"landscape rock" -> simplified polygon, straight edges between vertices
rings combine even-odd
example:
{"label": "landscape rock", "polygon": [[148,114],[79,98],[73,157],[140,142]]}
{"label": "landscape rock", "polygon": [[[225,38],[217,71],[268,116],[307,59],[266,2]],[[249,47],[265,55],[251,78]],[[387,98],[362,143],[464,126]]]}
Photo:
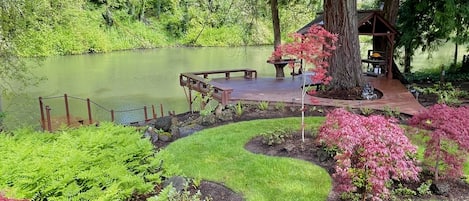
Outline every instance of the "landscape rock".
{"label": "landscape rock", "polygon": [[439,195],[446,195],[449,191],[450,190],[450,186],[447,182],[443,182],[439,181],[440,182],[433,182],[430,187],[430,189],[434,194]]}
{"label": "landscape rock", "polygon": [[153,123],[153,127],[156,129],[161,129],[166,132],[169,132],[172,124],[172,117],[170,116],[164,116],[166,117],[161,117],[156,119]]}
{"label": "landscape rock", "polygon": [[185,178],[180,176],[174,176],[167,179],[163,182],[163,188],[167,187],[167,186],[171,185],[175,188],[177,192],[181,192],[186,189],[187,183],[187,182]]}
{"label": "landscape rock", "polygon": [[233,121],[233,115],[234,117],[233,111],[229,110],[225,110],[221,112],[216,115],[219,120],[223,122],[232,121]]}
{"label": "landscape rock", "polygon": [[194,124],[192,125],[186,126],[178,128],[179,137],[186,137],[192,134],[205,128],[204,126],[196,124]]}
{"label": "landscape rock", "polygon": [[201,120],[201,125],[205,126],[209,126],[214,124],[217,122],[217,118],[216,115],[212,114],[208,114],[210,115],[206,115],[200,116]]}

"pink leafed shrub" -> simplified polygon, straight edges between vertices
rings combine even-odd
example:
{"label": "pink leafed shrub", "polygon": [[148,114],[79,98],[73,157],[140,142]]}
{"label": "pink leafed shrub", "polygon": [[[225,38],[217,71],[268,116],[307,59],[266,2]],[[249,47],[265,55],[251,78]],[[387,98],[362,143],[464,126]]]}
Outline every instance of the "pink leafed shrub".
{"label": "pink leafed shrub", "polygon": [[333,190],[343,196],[353,194],[362,198],[366,198],[371,195],[376,200],[389,198],[390,193],[389,189],[386,186],[391,180],[404,181],[412,180],[417,181],[420,168],[415,165],[416,159],[413,157],[416,153],[416,147],[412,145],[408,139],[404,134],[404,130],[397,124],[395,119],[387,118],[376,115],[367,117],[353,114],[343,109],[336,109],[327,115],[325,123],[320,127],[318,137],[319,142],[324,144],[329,149],[333,149],[336,153],[335,158],[337,165],[335,168],[336,172],[333,175],[334,185]]}
{"label": "pink leafed shrub", "polygon": [[[438,180],[439,174],[442,173],[442,176],[448,178],[460,178],[463,174],[463,166],[469,150],[469,107],[450,107],[444,104],[437,104],[414,116],[409,120],[409,124],[431,131],[429,134],[430,139],[428,140],[424,156],[426,161],[434,162],[435,166],[430,168],[435,174],[435,180]],[[439,163],[443,161],[443,165]]]}
{"label": "pink leafed shrub", "polygon": [[[338,38],[338,36],[329,32],[320,26],[314,25],[309,29],[307,33],[303,35],[298,33],[291,34],[290,36],[294,41],[278,46],[277,48],[272,54],[271,60],[275,60],[275,58],[301,59],[307,64],[311,64],[315,67],[307,70],[315,72],[315,76],[311,76],[313,83],[317,83],[321,82],[325,84],[328,84],[332,78],[326,74],[329,65],[326,59],[332,55],[332,51],[336,50],[335,44]],[[293,61],[290,65],[294,65]]]}

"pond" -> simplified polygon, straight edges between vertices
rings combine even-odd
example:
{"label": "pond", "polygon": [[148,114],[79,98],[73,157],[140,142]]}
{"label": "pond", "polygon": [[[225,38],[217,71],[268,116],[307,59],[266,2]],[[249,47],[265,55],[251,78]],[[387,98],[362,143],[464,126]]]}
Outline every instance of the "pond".
{"label": "pond", "polygon": [[[221,47],[189,48],[185,47],[113,52],[112,53],[53,57],[47,58],[35,72],[38,76],[44,76],[48,79],[35,87],[30,87],[16,96],[4,98],[3,108],[8,115],[4,122],[9,129],[25,125],[32,125],[39,129],[40,113],[38,97],[45,97],[44,104],[51,106],[51,116],[65,116],[64,93],[69,96],[70,111],[72,115],[87,119],[87,106],[85,101],[73,97],[88,99],[100,105],[92,105],[94,119],[103,120],[110,120],[109,110],[129,110],[147,106],[149,116],[153,115],[150,106],[154,105],[157,113],[160,117],[160,104],[163,105],[165,116],[169,110],[178,113],[187,112],[189,108],[183,88],[179,86],[179,73],[188,72],[242,68],[251,68],[257,70],[259,76],[275,76],[274,67],[266,62],[272,51],[272,46],[254,46],[250,47]],[[452,53],[453,44],[447,44],[440,51],[433,53],[433,58],[429,59],[426,54],[417,54],[413,64],[418,69],[430,66],[438,66],[438,64],[451,62],[452,56],[444,54]],[[115,121],[125,123],[144,119],[142,109],[134,112],[116,113]],[[49,99],[45,98],[57,96],[61,98]]]}
{"label": "pond", "polygon": [[[64,98],[46,99],[50,97],[68,95],[70,102],[70,109],[73,116],[87,117],[87,103],[74,98],[87,98],[103,107],[108,110],[128,110],[145,106],[149,107],[148,112],[151,116],[151,105],[155,106],[159,117],[161,103],[166,116],[168,111],[173,111],[177,113],[186,112],[189,108],[183,88],[179,86],[179,74],[183,72],[190,72],[210,70],[219,70],[239,68],[251,68],[258,71],[259,76],[275,76],[273,65],[265,63],[272,51],[272,46],[258,46],[254,47],[238,47],[182,48],[163,48],[146,50],[124,51],[101,54],[80,55],[72,56],[52,57],[45,60],[35,73],[39,76],[46,76],[47,80],[36,87],[30,87],[16,97],[6,97],[4,101],[4,109],[8,114],[5,124],[10,128],[23,124],[39,126],[40,113],[38,97],[44,97],[44,104],[50,105],[52,116],[65,116]],[[143,111],[139,110],[134,114],[116,114],[116,121],[127,122],[143,119]],[[109,120],[110,116],[108,112],[102,111],[93,111],[93,116]]]}

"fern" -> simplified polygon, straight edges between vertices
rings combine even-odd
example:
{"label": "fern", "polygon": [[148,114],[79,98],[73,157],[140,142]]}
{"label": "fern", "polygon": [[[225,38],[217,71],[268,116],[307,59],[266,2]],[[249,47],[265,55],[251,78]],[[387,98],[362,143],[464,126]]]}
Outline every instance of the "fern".
{"label": "fern", "polygon": [[128,198],[134,193],[143,193],[151,191],[155,183],[160,183],[160,172],[156,171],[160,163],[154,156],[154,149],[150,142],[141,138],[141,134],[136,132],[134,128],[118,126],[108,123],[103,123],[98,127],[84,127],[73,130],[66,130],[55,134],[36,132],[29,129],[18,130],[9,135],[5,134],[0,134],[0,165],[0,189],[5,189],[8,196],[12,197],[42,200],[46,198],[50,200],[123,200]]}

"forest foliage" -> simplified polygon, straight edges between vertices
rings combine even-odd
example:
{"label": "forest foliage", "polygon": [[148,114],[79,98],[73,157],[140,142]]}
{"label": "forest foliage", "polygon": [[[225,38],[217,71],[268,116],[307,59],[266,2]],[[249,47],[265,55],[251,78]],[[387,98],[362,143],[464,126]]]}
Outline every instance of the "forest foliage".
{"label": "forest foliage", "polygon": [[[229,0],[208,1],[196,0],[65,0],[61,1],[49,0],[21,0],[17,1],[6,1],[4,6],[10,10],[11,14],[7,16],[1,15],[0,21],[10,25],[5,32],[12,40],[20,56],[31,57],[55,55],[65,55],[86,53],[103,52],[140,48],[149,48],[179,45],[184,46],[230,46],[272,44],[273,37],[270,8],[268,2],[256,0],[241,1]],[[281,1],[279,7],[282,31],[284,36],[294,31],[312,19],[321,1],[296,0],[294,1]]]}

